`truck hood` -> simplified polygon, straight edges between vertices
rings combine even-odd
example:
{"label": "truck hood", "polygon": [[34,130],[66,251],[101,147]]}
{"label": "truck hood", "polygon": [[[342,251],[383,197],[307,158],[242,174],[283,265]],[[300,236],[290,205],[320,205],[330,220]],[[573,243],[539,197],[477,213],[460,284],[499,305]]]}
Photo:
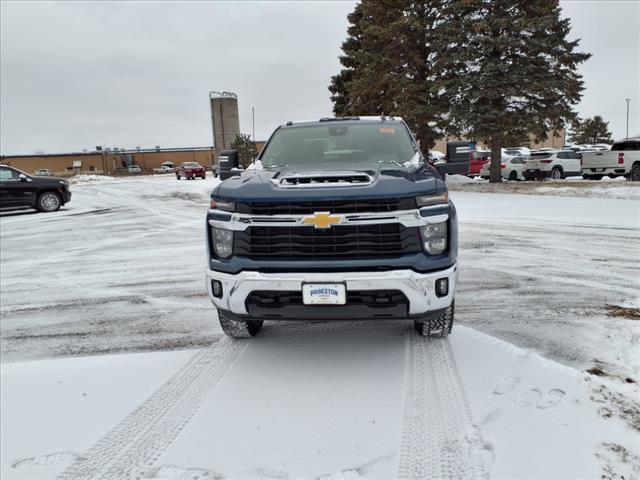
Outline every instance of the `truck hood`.
{"label": "truck hood", "polygon": [[[446,191],[445,183],[435,169],[425,166],[411,170],[399,167],[395,168],[384,164],[376,171],[369,169],[355,169],[347,171],[340,169],[333,170],[325,169],[308,170],[284,168],[277,170],[247,170],[240,175],[225,180],[214,189],[211,196],[230,201],[255,202],[331,200],[402,197],[435,194]],[[315,177],[346,176],[368,176],[370,182],[361,184],[355,183],[340,183],[290,185],[282,182],[284,178]]]}
{"label": "truck hood", "polygon": [[60,185],[60,182],[64,182],[65,184],[69,184],[69,179],[65,178],[49,176],[30,176],[31,181],[39,185],[45,185],[49,184],[54,185]]}

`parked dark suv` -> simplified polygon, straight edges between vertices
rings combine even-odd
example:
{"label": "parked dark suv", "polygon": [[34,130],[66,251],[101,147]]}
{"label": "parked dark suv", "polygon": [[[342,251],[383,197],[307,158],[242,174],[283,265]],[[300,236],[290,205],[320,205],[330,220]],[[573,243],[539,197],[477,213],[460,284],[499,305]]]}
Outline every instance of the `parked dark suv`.
{"label": "parked dark suv", "polygon": [[30,207],[42,212],[51,212],[56,211],[71,200],[71,195],[68,182],[61,178],[31,176],[17,169],[0,164],[0,208]]}

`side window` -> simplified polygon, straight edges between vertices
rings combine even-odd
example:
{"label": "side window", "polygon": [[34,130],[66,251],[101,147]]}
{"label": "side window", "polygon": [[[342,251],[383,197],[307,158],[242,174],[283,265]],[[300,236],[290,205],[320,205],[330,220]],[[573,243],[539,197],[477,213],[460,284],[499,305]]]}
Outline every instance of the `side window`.
{"label": "side window", "polygon": [[11,169],[7,168],[0,168],[0,181],[8,181],[17,180],[19,175],[19,173]]}
{"label": "side window", "polygon": [[625,141],[625,142],[614,143],[614,144],[611,149],[612,151],[616,151],[637,150],[638,148],[638,142]]}
{"label": "side window", "polygon": [[565,159],[567,158],[567,154],[563,152],[559,152],[557,155],[557,158],[560,159]]}

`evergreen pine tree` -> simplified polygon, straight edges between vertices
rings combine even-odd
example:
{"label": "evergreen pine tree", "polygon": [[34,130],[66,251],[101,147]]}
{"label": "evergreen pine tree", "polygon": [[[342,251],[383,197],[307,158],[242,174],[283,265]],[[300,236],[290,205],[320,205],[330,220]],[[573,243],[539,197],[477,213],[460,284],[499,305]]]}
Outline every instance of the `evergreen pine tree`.
{"label": "evergreen pine tree", "polygon": [[611,133],[608,129],[608,122],[605,122],[601,116],[597,115],[592,118],[583,119],[577,118],[572,124],[571,132],[569,136],[569,140],[577,144],[588,144],[605,143],[610,144],[614,142],[611,137]]}
{"label": "evergreen pine tree", "polygon": [[402,116],[411,127],[425,152],[442,136],[449,125],[447,93],[440,78],[445,63],[442,58],[447,46],[446,42],[448,25],[447,16],[456,2],[448,0],[435,0],[427,2],[416,2],[408,0],[363,0],[348,17],[350,24],[347,38],[342,46],[344,54],[340,58],[343,69],[332,78],[329,88],[336,116],[381,114]]}
{"label": "evergreen pine tree", "polygon": [[583,83],[577,71],[578,65],[589,58],[591,54],[575,52],[579,42],[566,39],[570,31],[569,19],[560,19],[561,11],[557,0],[468,0],[464,2],[466,10],[454,22],[460,35],[451,53],[455,58],[448,67],[450,84],[456,92],[451,107],[451,113],[455,121],[468,137],[488,143],[492,151],[490,182],[501,181],[501,148],[517,139],[527,140],[531,135],[538,140],[545,139],[548,131],[559,130],[576,117],[572,107],[580,101]]}
{"label": "evergreen pine tree", "polygon": [[251,135],[239,133],[235,138],[231,144],[231,149],[238,151],[239,163],[243,168],[247,168],[253,161],[255,159],[256,153],[255,143],[251,139]]}

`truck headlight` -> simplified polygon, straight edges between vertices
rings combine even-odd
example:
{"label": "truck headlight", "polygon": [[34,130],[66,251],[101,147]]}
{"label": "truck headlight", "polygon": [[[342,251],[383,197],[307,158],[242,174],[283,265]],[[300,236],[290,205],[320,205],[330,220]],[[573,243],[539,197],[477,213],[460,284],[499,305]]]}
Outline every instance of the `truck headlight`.
{"label": "truck headlight", "polygon": [[420,227],[420,230],[424,248],[427,253],[434,255],[443,253],[447,249],[448,226],[448,222],[445,221],[440,223],[433,223]]}
{"label": "truck headlight", "polygon": [[235,202],[229,201],[220,200],[220,199],[211,198],[210,203],[210,208],[213,209],[221,210],[230,212],[234,212],[235,208]]}
{"label": "truck headlight", "polygon": [[212,227],[211,232],[214,251],[215,255],[221,258],[227,258],[231,256],[233,248],[233,232],[230,230],[221,229]]}
{"label": "truck headlight", "polygon": [[416,197],[416,200],[418,207],[432,206],[435,205],[447,204],[449,200],[448,192],[445,192],[441,194],[429,195],[425,195]]}

